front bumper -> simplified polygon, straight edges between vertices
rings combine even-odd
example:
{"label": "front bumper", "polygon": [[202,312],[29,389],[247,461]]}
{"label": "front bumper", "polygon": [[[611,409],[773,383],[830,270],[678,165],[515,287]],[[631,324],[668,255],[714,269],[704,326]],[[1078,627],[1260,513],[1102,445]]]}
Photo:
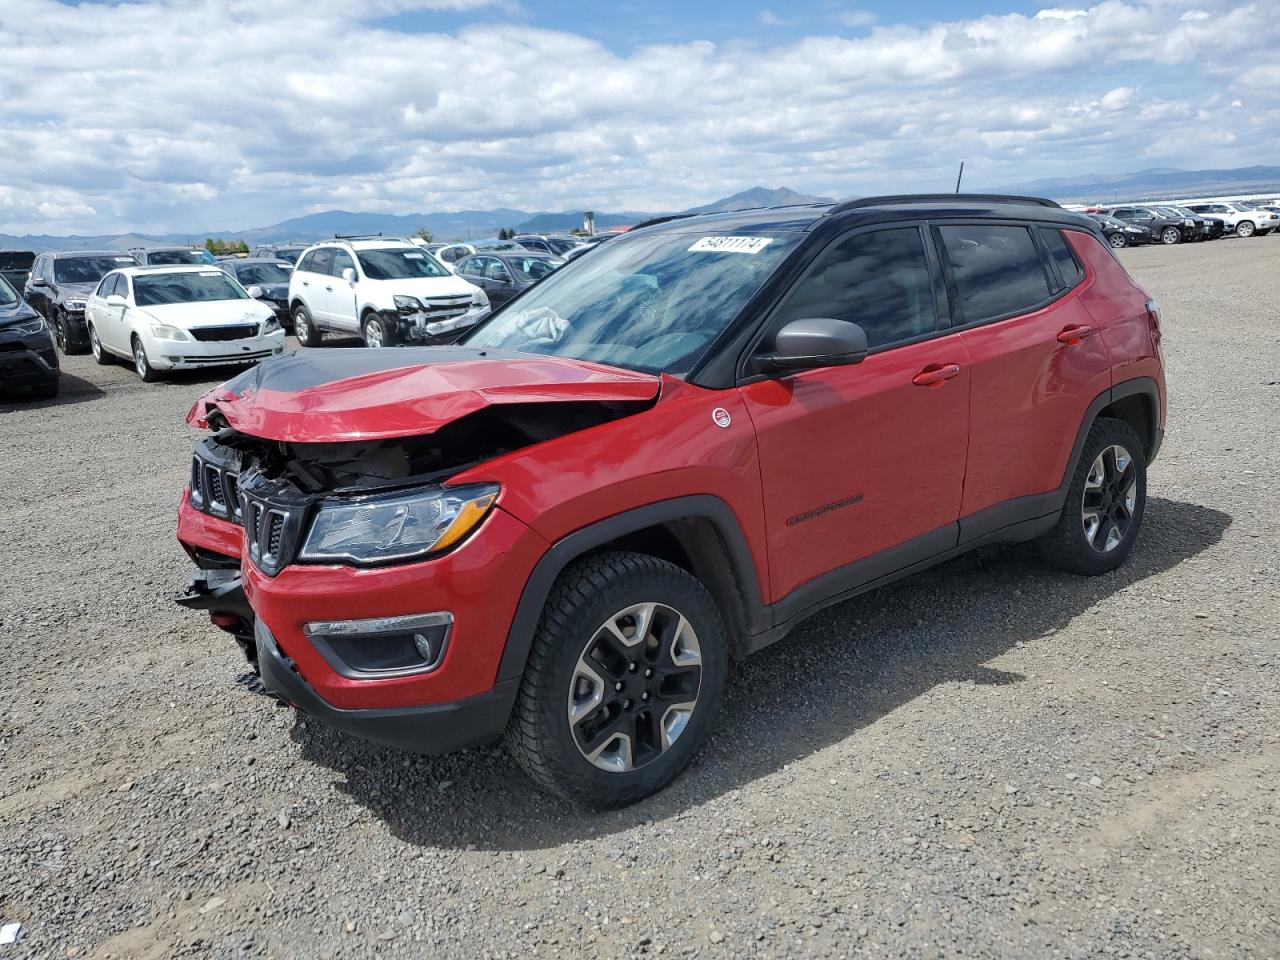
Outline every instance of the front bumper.
{"label": "front bumper", "polygon": [[292,660],[282,652],[267,626],[258,618],[254,629],[259,668],[263,684],[269,692],[302,711],[339,730],[381,744],[421,754],[439,754],[461,750],[491,742],[501,736],[511,712],[519,683],[515,680],[498,683],[486,692],[459,701],[389,708],[339,709],[326,702],[303,677]]}
{"label": "front bumper", "polygon": [[472,309],[458,316],[443,320],[431,321],[428,313],[391,311],[384,312],[384,316],[397,327],[400,342],[418,345],[439,345],[452,343],[473,327],[489,316],[491,308]]}
{"label": "front bumper", "polygon": [[0,386],[26,386],[56,381],[60,374],[56,351],[51,338],[47,331],[38,334],[21,337],[6,334],[0,327]]}
{"label": "front bumper", "polygon": [[281,328],[269,334],[242,340],[220,341],[185,341],[159,340],[147,334],[145,341],[148,359],[154,368],[160,370],[189,369],[201,367],[256,363],[283,353],[285,333]]}

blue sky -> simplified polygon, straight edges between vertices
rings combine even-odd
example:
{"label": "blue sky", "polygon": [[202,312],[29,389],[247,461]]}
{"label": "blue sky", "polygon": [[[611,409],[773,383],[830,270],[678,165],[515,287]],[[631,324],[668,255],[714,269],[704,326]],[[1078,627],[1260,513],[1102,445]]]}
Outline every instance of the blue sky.
{"label": "blue sky", "polygon": [[127,3],[4,0],[0,12],[0,233],[201,232],[252,227],[327,209],[407,213],[481,208],[635,210],[681,209],[758,185],[836,196],[949,188],[961,158],[973,187],[1157,167],[1233,167],[1280,160],[1280,1],[1102,0],[1093,4],[813,2],[570,2],[566,0],[308,0],[304,4],[237,0],[131,0]]}

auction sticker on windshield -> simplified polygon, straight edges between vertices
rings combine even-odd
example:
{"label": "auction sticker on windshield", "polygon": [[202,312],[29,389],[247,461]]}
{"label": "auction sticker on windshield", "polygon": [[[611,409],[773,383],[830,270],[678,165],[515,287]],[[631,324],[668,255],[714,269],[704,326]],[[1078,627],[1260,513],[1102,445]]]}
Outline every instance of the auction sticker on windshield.
{"label": "auction sticker on windshield", "polygon": [[688,252],[720,252],[750,254],[758,253],[771,243],[773,238],[761,237],[733,236],[710,236],[701,238],[688,248]]}

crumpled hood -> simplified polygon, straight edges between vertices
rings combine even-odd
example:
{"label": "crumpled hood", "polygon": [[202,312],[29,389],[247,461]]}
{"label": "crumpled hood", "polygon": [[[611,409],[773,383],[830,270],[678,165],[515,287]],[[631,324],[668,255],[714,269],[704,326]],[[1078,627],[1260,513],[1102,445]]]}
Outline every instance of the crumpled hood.
{"label": "crumpled hood", "polygon": [[80,283],[62,282],[58,283],[58,300],[73,299],[85,299],[92,294],[98,285],[98,281]]}
{"label": "crumpled hood", "polygon": [[655,400],[661,384],[658,377],[588,362],[498,350],[461,347],[423,347],[382,349],[308,350],[267,360],[198,398],[186,420],[193,427],[206,428],[210,411],[216,408],[234,430],[268,440],[307,443],[347,442],[429,434],[457,419],[492,405],[586,401],[639,402]]}

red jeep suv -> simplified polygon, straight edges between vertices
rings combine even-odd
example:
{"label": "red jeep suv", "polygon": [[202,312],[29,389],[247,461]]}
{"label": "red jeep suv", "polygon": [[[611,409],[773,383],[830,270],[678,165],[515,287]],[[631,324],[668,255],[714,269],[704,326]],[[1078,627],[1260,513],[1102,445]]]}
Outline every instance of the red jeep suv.
{"label": "red jeep suv", "polygon": [[197,444],[177,535],[200,570],[181,600],[232,633],[272,694],[344,731],[421,754],[458,750],[502,737],[541,787],[588,806],[622,806],[664,787],[698,749],[721,704],[730,662],[781,638],[812,612],[985,543],[1036,540],[1046,562],[1071,573],[1101,575],[1125,561],[1140,530],[1148,469],[1164,435],[1165,397],[1157,306],[1124,271],[1093,220],[1031,198],[946,195],[892,197],[653,220],[547,276],[452,346],[300,352],[265,362],[199,398],[188,422],[212,433]]}

